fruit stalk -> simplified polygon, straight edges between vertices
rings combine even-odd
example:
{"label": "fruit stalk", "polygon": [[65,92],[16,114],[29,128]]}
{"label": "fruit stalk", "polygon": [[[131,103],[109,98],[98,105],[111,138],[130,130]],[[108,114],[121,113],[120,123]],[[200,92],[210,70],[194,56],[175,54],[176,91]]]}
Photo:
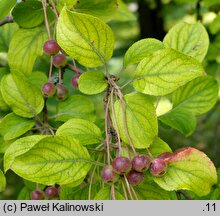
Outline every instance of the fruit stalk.
{"label": "fruit stalk", "polygon": [[122,154],[122,149],[120,137],[118,126],[116,119],[114,107],[113,101],[114,102],[113,96],[114,92],[114,88],[113,88],[110,95],[110,99],[112,114],[112,119],[115,126],[115,129],[117,137],[118,142],[119,156],[123,155]]}
{"label": "fruit stalk", "polygon": [[51,35],[48,21],[47,12],[46,13],[47,1],[46,0],[42,0],[43,11],[44,13],[45,25],[49,39],[51,39]]}

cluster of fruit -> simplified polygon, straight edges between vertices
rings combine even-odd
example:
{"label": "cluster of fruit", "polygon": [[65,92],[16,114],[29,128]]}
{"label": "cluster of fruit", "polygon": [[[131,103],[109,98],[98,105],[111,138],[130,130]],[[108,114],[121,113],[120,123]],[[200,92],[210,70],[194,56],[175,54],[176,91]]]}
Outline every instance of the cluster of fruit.
{"label": "cluster of fruit", "polygon": [[116,158],[112,161],[112,165],[108,165],[102,168],[101,175],[103,181],[107,183],[115,183],[118,179],[120,175],[126,175],[126,177],[130,185],[135,186],[141,184],[144,180],[144,174],[143,172],[149,169],[150,169],[150,173],[155,176],[161,176],[165,174],[167,167],[167,163],[166,165],[164,154],[162,154],[155,158],[151,161],[146,155],[137,155],[132,158],[132,160],[126,157],[121,156]]}
{"label": "cluster of fruit", "polygon": [[[55,40],[49,40],[44,43],[43,50],[45,54],[52,56],[52,61],[53,65],[57,68],[62,68],[66,67],[67,63],[67,59],[66,54],[64,54],[58,44]],[[64,100],[66,99],[68,95],[68,91],[66,87],[60,82],[55,85],[50,79],[50,77],[49,76],[49,81],[42,86],[42,93],[43,93],[45,97],[50,97],[54,95],[56,92],[56,96],[58,100]],[[78,87],[78,83],[79,75],[77,75],[72,78],[72,85],[77,88]]]}
{"label": "cluster of fruit", "polygon": [[53,186],[48,186],[50,187],[46,187],[45,191],[44,191],[37,189],[31,193],[31,199],[34,200],[42,200],[46,198],[47,197],[49,199],[56,198],[59,194],[59,187]]}

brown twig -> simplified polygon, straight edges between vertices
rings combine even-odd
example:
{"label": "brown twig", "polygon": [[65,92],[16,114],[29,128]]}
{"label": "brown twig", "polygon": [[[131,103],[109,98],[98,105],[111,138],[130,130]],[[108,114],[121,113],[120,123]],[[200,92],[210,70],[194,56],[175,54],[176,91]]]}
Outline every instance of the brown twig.
{"label": "brown twig", "polygon": [[4,18],[5,19],[0,20],[0,26],[2,26],[6,24],[14,22],[13,17],[12,16],[8,16]]}
{"label": "brown twig", "polygon": [[108,165],[110,165],[110,143],[109,145],[110,138],[111,134],[110,136],[109,119],[110,121],[109,114],[109,97],[108,99],[109,95],[109,86],[108,86],[105,92],[104,97],[104,102],[105,118],[105,125],[106,141],[107,157]]}
{"label": "brown twig", "polygon": [[120,137],[118,125],[116,119],[115,111],[113,102],[114,102],[113,96],[114,92],[114,88],[113,88],[110,95],[110,100],[112,115],[112,119],[115,126],[115,129],[117,137],[118,142],[119,156],[123,155],[122,154],[122,149]]}

